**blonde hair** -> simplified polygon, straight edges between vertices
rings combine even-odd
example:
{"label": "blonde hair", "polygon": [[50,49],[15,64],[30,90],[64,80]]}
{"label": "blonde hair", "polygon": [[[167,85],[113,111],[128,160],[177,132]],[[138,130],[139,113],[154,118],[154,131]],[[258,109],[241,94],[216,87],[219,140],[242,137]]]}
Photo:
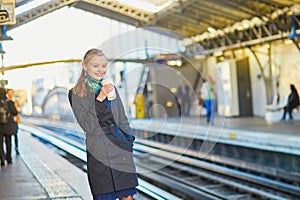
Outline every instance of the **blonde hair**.
{"label": "blonde hair", "polygon": [[[72,90],[74,93],[81,97],[87,96],[86,95],[87,93],[85,81],[86,72],[82,69],[81,73],[77,82]],[[83,64],[87,64],[92,58],[92,57],[97,56],[102,56],[106,57],[103,52],[104,51],[94,48],[89,50],[85,53],[82,63],[83,61]]]}

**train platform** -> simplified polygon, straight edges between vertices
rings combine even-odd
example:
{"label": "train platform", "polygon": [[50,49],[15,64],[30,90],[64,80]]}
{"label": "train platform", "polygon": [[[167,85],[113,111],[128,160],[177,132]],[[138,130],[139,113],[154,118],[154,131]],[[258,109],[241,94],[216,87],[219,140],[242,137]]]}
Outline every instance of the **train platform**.
{"label": "train platform", "polygon": [[179,118],[149,119],[133,119],[131,122],[133,128],[139,130],[143,130],[155,133],[164,133],[172,135],[183,136],[196,139],[205,140],[253,148],[268,150],[276,152],[284,152],[289,154],[300,155],[300,149],[299,145],[300,141],[300,121],[287,121],[271,122],[259,117],[224,117],[216,116],[213,124],[206,123],[205,116],[184,116]]}
{"label": "train platform", "polygon": [[14,150],[12,155],[13,159],[13,164],[5,165],[0,168],[0,200],[29,200],[62,199],[77,200],[88,199],[92,199],[88,185],[87,174],[51,150],[44,144],[31,136],[28,132],[20,130],[18,134],[20,143],[20,155],[16,155]]}
{"label": "train platform", "polygon": [[[195,139],[206,140],[228,144],[253,148],[296,155],[300,155],[300,121],[281,121],[277,122],[273,121],[267,121],[261,117],[227,117],[215,116],[214,125],[206,123],[205,116],[184,116],[179,118],[158,118],[130,119],[130,123],[132,128],[139,131],[147,131],[153,134],[157,133],[161,133]],[[59,127],[65,128],[65,127],[78,129],[74,122],[62,122],[55,120],[28,118],[24,118],[24,122],[37,125],[40,123],[44,123]]]}
{"label": "train platform", "polygon": [[298,134],[300,138],[300,120],[273,121],[266,120],[262,117],[230,117],[216,116],[213,124],[207,123],[205,116],[184,116],[180,118],[168,118],[167,121],[169,123],[179,123],[189,125],[200,125],[213,127],[237,129],[240,130],[247,130],[257,132],[271,133],[278,134],[285,133],[297,136]]}

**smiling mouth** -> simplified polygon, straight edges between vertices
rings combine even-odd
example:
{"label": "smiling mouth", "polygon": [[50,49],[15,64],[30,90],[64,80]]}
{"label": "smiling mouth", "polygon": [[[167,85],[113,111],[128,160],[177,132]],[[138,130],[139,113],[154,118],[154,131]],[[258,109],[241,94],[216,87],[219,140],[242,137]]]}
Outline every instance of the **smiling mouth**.
{"label": "smiling mouth", "polygon": [[97,73],[94,75],[99,76],[103,76],[105,74],[103,73]]}

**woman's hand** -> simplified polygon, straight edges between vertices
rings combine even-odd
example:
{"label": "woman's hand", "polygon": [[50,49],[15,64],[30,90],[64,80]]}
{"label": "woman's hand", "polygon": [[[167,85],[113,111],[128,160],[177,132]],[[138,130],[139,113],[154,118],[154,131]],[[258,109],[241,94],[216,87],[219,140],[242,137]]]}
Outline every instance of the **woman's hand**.
{"label": "woman's hand", "polygon": [[109,84],[106,84],[102,87],[100,92],[98,96],[97,95],[97,100],[101,101],[101,102],[106,98],[109,93],[113,91],[114,87],[115,86],[111,83],[107,83]]}

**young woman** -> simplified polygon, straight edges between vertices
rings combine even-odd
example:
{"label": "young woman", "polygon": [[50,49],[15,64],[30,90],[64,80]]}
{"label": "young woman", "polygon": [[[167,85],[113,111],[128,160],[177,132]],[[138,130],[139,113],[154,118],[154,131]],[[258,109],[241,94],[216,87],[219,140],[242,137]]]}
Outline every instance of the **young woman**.
{"label": "young woman", "polygon": [[133,157],[132,151],[134,136],[131,135],[132,131],[129,125],[121,100],[116,90],[116,99],[112,100],[108,100],[107,95],[115,89],[112,83],[101,85],[107,70],[107,59],[101,50],[95,49],[91,49],[85,53],[82,65],[82,72],[76,84],[69,92],[69,100],[74,114],[79,124],[86,134],[86,141],[87,163],[89,183],[94,200],[114,200],[118,198],[122,200],[132,200],[138,184]]}

